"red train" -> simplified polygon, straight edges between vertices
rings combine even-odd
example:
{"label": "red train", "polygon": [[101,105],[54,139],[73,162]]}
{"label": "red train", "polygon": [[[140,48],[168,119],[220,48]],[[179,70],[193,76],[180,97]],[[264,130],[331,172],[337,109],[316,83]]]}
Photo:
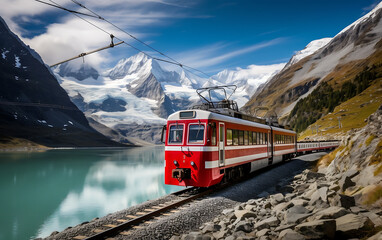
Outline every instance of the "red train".
{"label": "red train", "polygon": [[[225,181],[291,158],[297,154],[338,147],[338,141],[312,142],[297,142],[296,132],[279,127],[265,124],[265,120],[259,119],[240,113],[235,102],[226,98],[222,101],[218,102],[211,101],[211,90],[223,90],[227,86],[199,89],[198,93],[205,102],[189,110],[179,111],[169,116],[167,123],[162,132],[162,138],[165,137],[165,178],[165,184],[187,186],[208,187],[219,183],[224,179]],[[210,98],[205,98],[200,92],[208,91]]]}

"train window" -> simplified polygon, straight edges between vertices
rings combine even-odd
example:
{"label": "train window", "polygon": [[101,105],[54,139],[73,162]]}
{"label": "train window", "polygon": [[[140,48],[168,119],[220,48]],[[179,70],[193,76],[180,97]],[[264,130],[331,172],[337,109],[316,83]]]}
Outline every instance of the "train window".
{"label": "train window", "polygon": [[227,129],[227,145],[233,145],[233,138],[232,129]]}
{"label": "train window", "polygon": [[249,145],[251,145],[253,144],[253,134],[250,130],[249,133],[249,137],[248,135],[249,139],[248,137]]}
{"label": "train window", "polygon": [[265,138],[265,144],[269,143],[268,142],[268,134],[266,133],[264,134]]}
{"label": "train window", "polygon": [[188,142],[191,143],[203,143],[204,141],[204,134],[205,126],[202,124],[190,124],[189,127],[189,137]]}
{"label": "train window", "polygon": [[244,131],[244,145],[248,145],[248,131]]}
{"label": "train window", "polygon": [[212,123],[211,128],[211,145],[216,145],[216,124],[214,123]]}
{"label": "train window", "polygon": [[223,133],[224,129],[224,125],[220,125],[219,128],[219,140],[220,142],[224,142],[224,134]]}
{"label": "train window", "polygon": [[256,132],[252,132],[253,136],[253,144],[256,145],[257,143],[257,133]]}
{"label": "train window", "polygon": [[182,143],[183,135],[183,125],[172,125],[171,127],[170,125],[169,136],[168,143],[173,144],[178,143]]}
{"label": "train window", "polygon": [[239,133],[239,145],[244,145],[244,131],[240,130],[238,131]]}
{"label": "train window", "polygon": [[238,130],[233,130],[233,144],[235,145],[239,145],[238,134]]}

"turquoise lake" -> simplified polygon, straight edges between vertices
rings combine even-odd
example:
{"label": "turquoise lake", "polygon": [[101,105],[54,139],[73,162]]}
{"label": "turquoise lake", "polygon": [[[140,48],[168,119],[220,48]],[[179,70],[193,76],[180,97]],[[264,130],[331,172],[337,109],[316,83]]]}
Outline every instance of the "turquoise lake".
{"label": "turquoise lake", "polygon": [[159,197],[181,189],[181,187],[164,185],[164,147],[138,147],[140,148],[116,149],[56,149],[43,152],[17,153],[0,153],[0,185],[1,189],[0,204],[1,208],[0,215],[0,239],[9,240],[16,240],[33,239],[39,237],[47,237],[54,231],[61,231],[68,227],[127,208],[145,201]]}

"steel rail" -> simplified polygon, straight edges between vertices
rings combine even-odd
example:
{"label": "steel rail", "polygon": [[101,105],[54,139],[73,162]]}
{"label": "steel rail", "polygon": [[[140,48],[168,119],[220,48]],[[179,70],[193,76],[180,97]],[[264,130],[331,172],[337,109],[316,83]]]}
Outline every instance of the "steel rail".
{"label": "steel rail", "polygon": [[[192,196],[178,201],[174,203],[172,203],[157,210],[150,212],[149,213],[133,219],[129,221],[120,224],[114,227],[101,232],[89,237],[85,238],[87,240],[94,240],[105,239],[105,238],[117,235],[124,230],[128,229],[130,227],[141,223],[156,216],[160,215],[160,214],[169,210],[185,204],[186,203],[211,193],[217,189],[211,188]],[[185,190],[181,190],[177,192],[186,192]]]}

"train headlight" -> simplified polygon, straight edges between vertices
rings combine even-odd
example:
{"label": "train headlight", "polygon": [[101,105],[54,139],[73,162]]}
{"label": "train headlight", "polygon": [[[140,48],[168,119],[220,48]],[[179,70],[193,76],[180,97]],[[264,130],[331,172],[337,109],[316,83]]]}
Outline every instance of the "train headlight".
{"label": "train headlight", "polygon": [[192,160],[191,162],[191,165],[194,166],[195,166],[195,164]]}
{"label": "train headlight", "polygon": [[175,160],[173,161],[174,165],[178,165],[178,162]]}

